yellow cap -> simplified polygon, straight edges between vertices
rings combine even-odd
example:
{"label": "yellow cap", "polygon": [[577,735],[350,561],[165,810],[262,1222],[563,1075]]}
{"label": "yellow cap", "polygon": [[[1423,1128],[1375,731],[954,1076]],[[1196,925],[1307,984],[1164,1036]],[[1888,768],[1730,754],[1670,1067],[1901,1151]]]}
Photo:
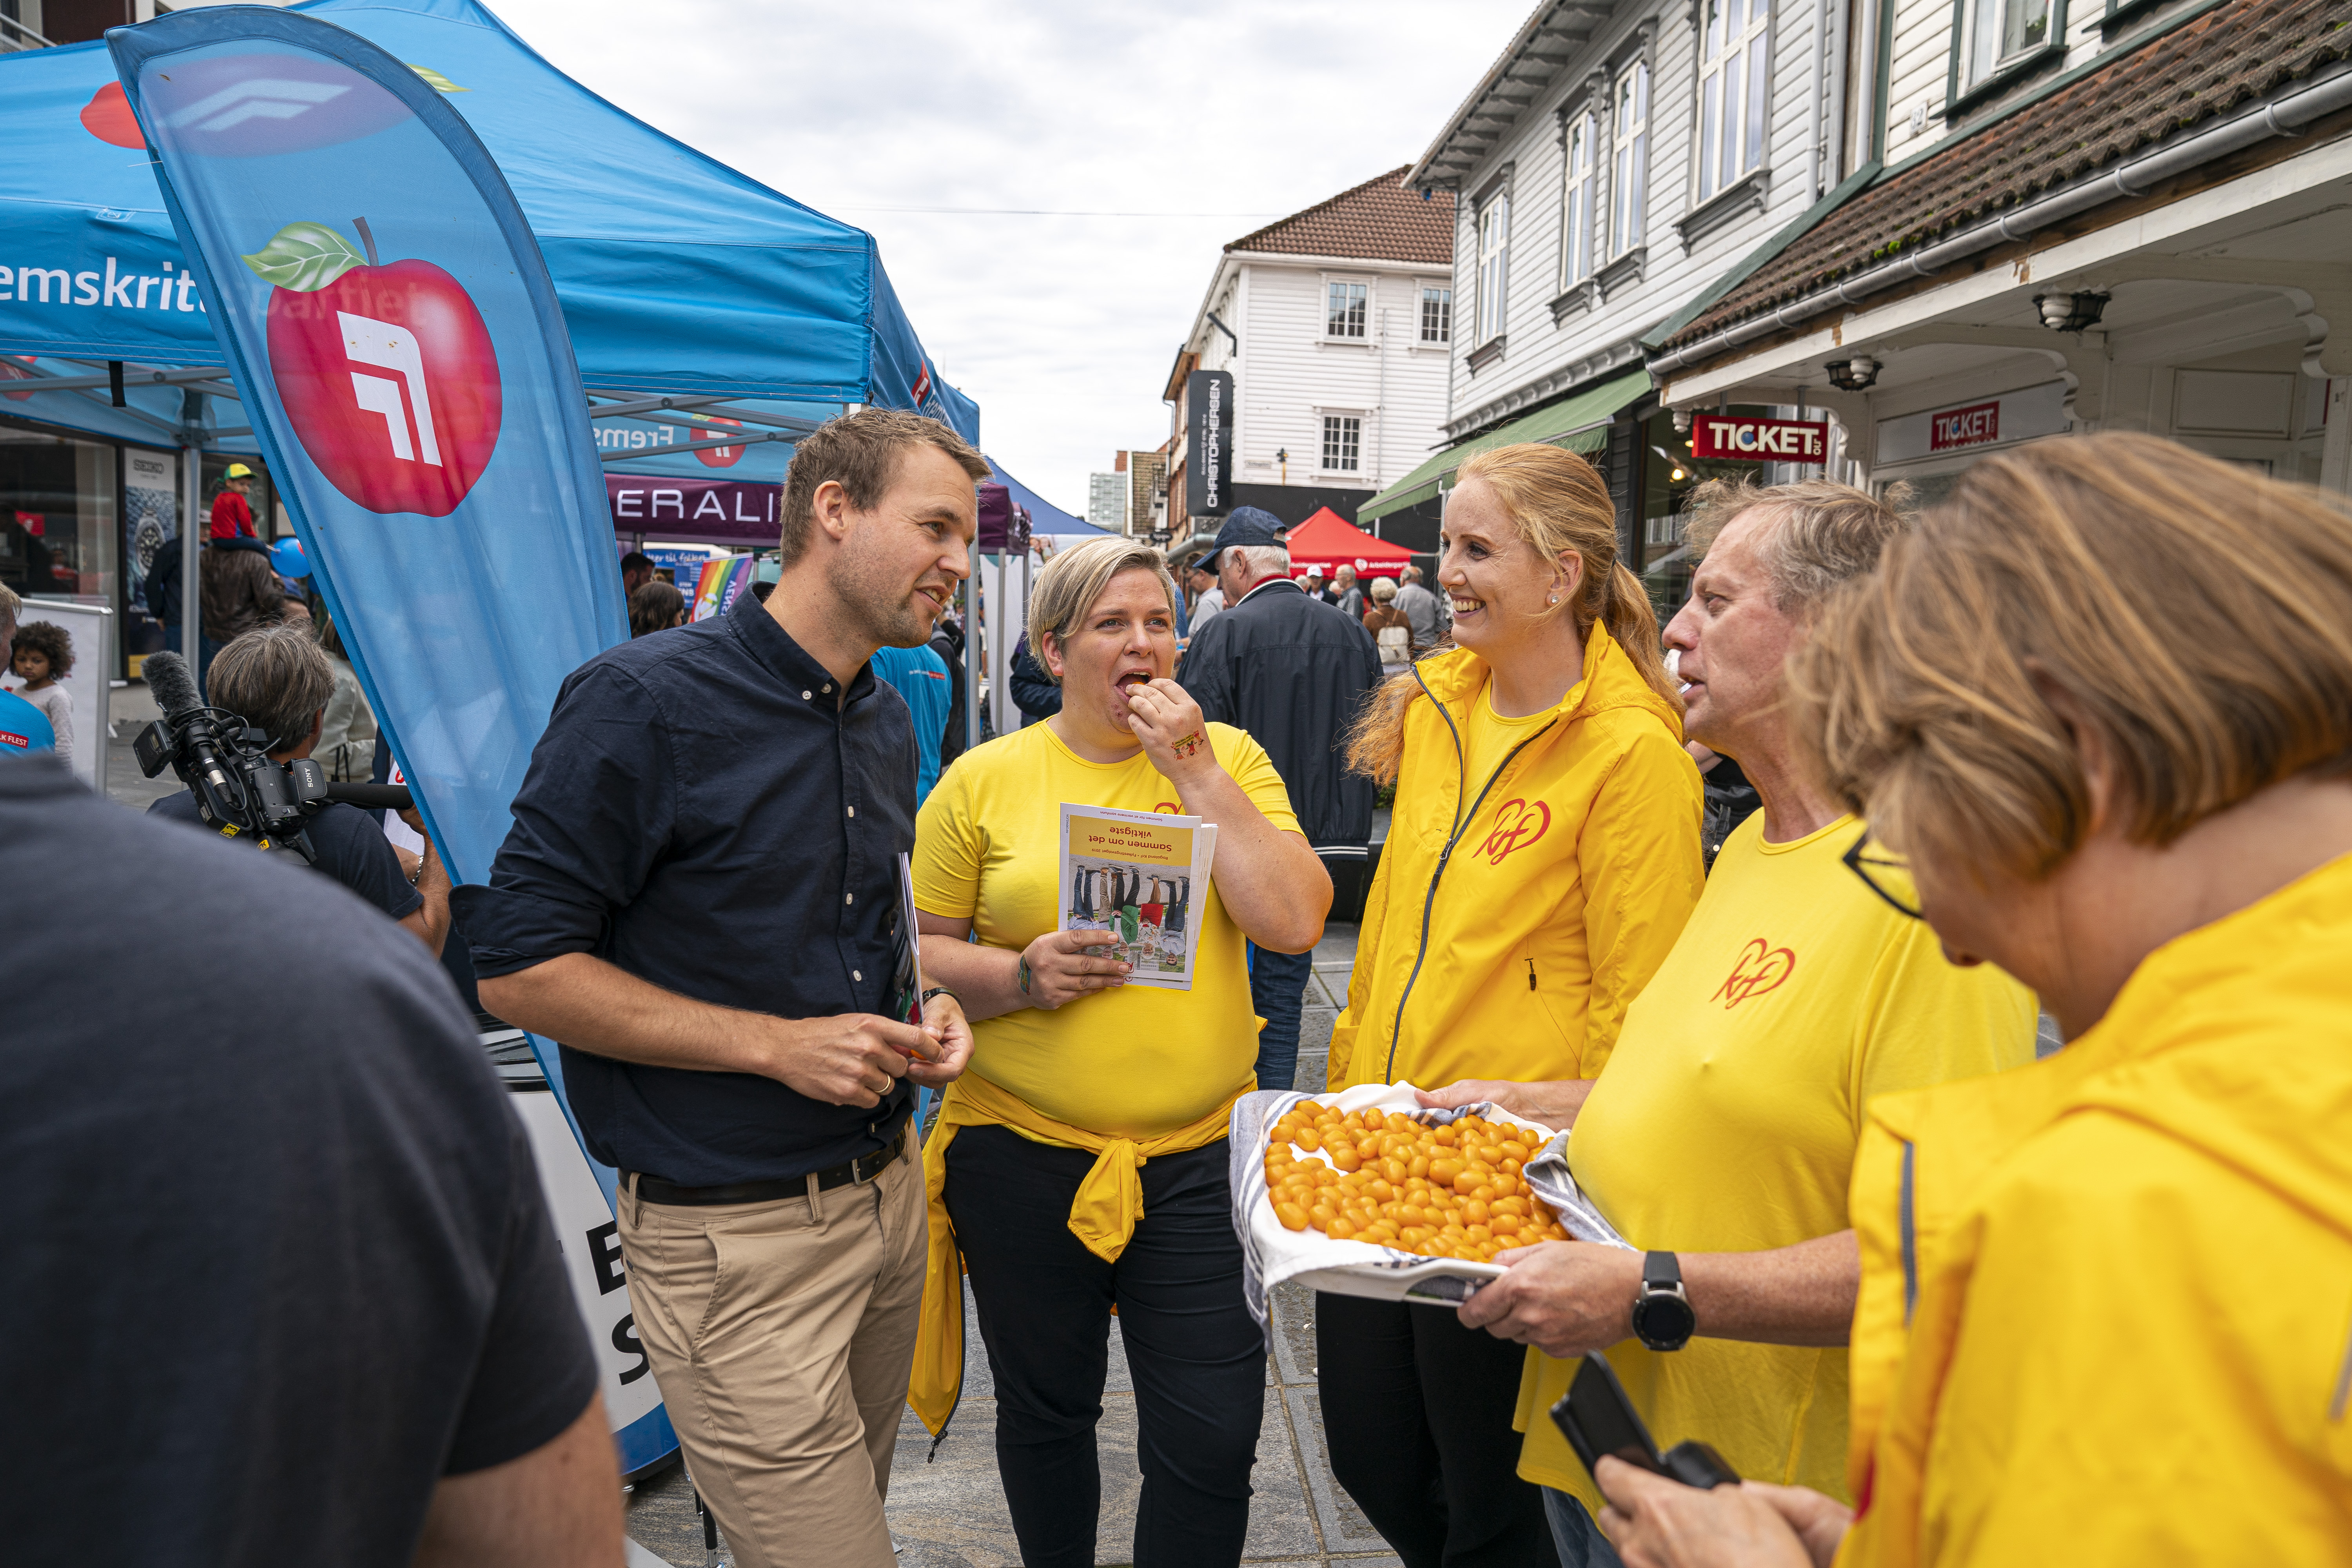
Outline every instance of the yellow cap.
{"label": "yellow cap", "polygon": [[227,479],[233,479],[254,477],[254,469],[242,463],[232,463],[225,473]]}

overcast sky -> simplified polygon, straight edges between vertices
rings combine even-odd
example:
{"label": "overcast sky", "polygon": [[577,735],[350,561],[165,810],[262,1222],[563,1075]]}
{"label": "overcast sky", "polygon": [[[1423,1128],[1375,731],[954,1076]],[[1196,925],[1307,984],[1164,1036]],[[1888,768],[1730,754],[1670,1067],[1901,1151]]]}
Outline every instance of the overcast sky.
{"label": "overcast sky", "polygon": [[[938,368],[982,405],[983,445],[1011,471],[1053,503],[1083,514],[1087,473],[1108,468],[1115,448],[1158,447],[1169,432],[1160,390],[1224,242],[1417,157],[1522,22],[1532,0],[1195,0],[1177,5],[884,0],[845,4],[488,0],[551,61],[625,110],[804,203],[875,233],[887,270]],[[1203,216],[1045,216],[908,207]]]}

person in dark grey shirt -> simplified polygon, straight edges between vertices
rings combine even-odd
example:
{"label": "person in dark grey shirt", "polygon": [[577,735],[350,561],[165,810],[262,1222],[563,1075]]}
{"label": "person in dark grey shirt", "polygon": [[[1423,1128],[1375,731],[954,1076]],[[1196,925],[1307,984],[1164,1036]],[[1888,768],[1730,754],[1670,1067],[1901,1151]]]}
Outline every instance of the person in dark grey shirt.
{"label": "person in dark grey shirt", "polygon": [[[235,845],[143,820],[83,789],[60,763],[37,758],[0,764],[0,864],[7,868],[12,985],[0,1032],[0,1174],[13,1214],[0,1236],[0,1342],[13,1347],[0,1411],[0,1454],[39,1481],[40,1501],[8,1522],[10,1562],[402,1568],[428,1540],[445,1561],[618,1567],[622,1549],[616,1464],[592,1358],[526,1139],[444,976],[416,942],[327,879]],[[112,954],[101,984],[88,967],[95,952]]]}
{"label": "person in dark grey shirt", "polygon": [[782,574],[765,602],[743,596],[727,615],[607,650],[566,679],[533,758],[488,883],[457,894],[484,1005],[499,1017],[560,1044],[571,1106],[590,1151],[622,1171],[618,1226],[636,1327],[702,1495],[746,1568],[784,1563],[888,1568],[893,1553],[880,1507],[908,1379],[927,1257],[924,1187],[908,1129],[913,1084],[944,1085],[961,1072],[971,1036],[953,995],[934,991],[913,1026],[892,997],[896,954],[907,943],[897,859],[913,845],[917,742],[905,703],[868,666],[878,646],[919,647],[967,571],[985,460],[941,423],[876,408],[830,422],[798,443],[782,498]]}

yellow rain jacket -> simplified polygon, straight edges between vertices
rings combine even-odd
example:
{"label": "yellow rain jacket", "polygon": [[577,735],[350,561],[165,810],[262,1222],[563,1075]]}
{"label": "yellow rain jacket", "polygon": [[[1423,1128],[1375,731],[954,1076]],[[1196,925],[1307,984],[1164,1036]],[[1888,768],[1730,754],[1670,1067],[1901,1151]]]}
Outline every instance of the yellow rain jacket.
{"label": "yellow rain jacket", "polygon": [[2099,1024],[2054,1058],[2005,1074],[1874,1100],[1854,1169],[1851,1200],[1864,1268],[1851,1348],[1851,1483],[1862,1512],[1840,1552],[1840,1568],[1992,1568],[1993,1564],[2352,1563],[2352,857],[2343,858],[2246,909],[2175,940],[2143,961]]}
{"label": "yellow rain jacket", "polygon": [[1699,836],[1703,797],[1698,772],[1683,747],[1679,712],[1644,682],[1627,652],[1596,622],[1585,645],[1583,679],[1483,777],[1469,776],[1470,728],[1489,679],[1486,664],[1468,649],[1437,656],[1415,666],[1428,694],[1406,709],[1404,752],[1389,836],[1362,919],[1347,1007],[1334,1026],[1328,1086],[1408,1081],[1431,1089],[1465,1079],[1561,1079],[1596,1077],[1614,1045],[1627,1006],[1667,955],[1705,885]]}

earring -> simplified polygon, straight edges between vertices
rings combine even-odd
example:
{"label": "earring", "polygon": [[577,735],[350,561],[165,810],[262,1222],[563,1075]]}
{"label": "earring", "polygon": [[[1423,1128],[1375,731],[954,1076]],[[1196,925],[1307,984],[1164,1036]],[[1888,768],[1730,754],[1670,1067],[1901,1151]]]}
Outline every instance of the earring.
{"label": "earring", "polygon": [[1558,603],[1558,595],[1554,594],[1548,596],[1548,605],[1555,606]]}

